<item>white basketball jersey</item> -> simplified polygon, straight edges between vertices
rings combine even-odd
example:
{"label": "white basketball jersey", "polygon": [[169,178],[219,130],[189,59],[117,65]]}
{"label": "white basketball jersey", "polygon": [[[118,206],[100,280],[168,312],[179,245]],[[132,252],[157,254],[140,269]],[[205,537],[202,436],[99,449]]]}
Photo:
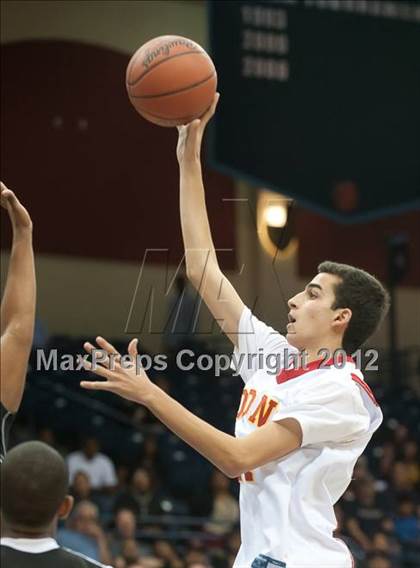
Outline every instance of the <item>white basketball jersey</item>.
{"label": "white basketball jersey", "polygon": [[237,418],[235,433],[237,437],[245,436],[269,421],[278,421],[292,416],[300,423],[303,436],[301,447],[285,457],[242,475],[240,480],[241,546],[233,568],[351,568],[353,563],[350,552],[343,542],[333,537],[336,523],[333,507],[350,483],[354,465],[382,420],[382,413],[362,375],[350,357],[335,366],[330,360],[321,366],[319,361],[310,363],[303,369],[272,371],[272,360],[280,357],[284,363],[285,355],[297,352],[282,335],[260,321],[245,307],[240,320],[238,342],[233,359],[245,383]]}

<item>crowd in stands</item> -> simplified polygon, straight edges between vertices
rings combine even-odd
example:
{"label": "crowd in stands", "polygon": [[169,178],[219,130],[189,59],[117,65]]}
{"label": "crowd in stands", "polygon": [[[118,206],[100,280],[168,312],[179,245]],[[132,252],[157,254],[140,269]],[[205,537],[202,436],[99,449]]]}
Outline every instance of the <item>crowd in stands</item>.
{"label": "crowd in stands", "polygon": [[[70,478],[70,490],[76,502],[71,516],[58,530],[59,543],[116,568],[231,568],[240,543],[238,495],[240,482],[227,478],[160,425],[147,411],[113,397],[103,400],[108,404],[115,402],[117,410],[129,417],[130,427],[126,428],[103,417],[99,407],[88,408],[84,413],[77,400],[70,402],[63,390],[54,392],[55,400],[51,402],[38,375],[29,378],[25,401],[14,431],[15,442],[35,437],[54,446],[66,457]],[[420,566],[420,452],[419,445],[420,403],[419,393],[407,386],[386,388],[374,384],[373,388],[384,413],[384,422],[355,466],[352,483],[335,507],[337,522],[336,537],[345,541],[352,553],[357,568],[415,568]],[[208,376],[181,375],[177,377],[170,374],[154,376],[155,381],[192,410],[217,426],[231,432],[242,385],[239,378],[230,376],[209,380]],[[94,417],[87,428],[88,413]],[[63,389],[72,389],[68,381]],[[39,412],[44,403],[46,412]]]}

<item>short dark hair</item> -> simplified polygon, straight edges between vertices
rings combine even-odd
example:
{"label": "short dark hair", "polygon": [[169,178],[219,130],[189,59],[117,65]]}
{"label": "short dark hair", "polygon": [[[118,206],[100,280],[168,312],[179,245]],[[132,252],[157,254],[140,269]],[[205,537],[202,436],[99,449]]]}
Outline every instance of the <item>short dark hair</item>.
{"label": "short dark hair", "polygon": [[32,531],[47,528],[53,520],[68,491],[68,472],[65,462],[58,452],[46,444],[36,441],[19,444],[7,454],[1,467],[1,503],[3,519],[11,526],[22,528]]}
{"label": "short dark hair", "polygon": [[390,302],[389,294],[382,284],[373,276],[364,270],[345,264],[328,261],[323,261],[318,267],[318,273],[328,273],[339,277],[342,281],[335,285],[335,300],[331,309],[348,308],[352,311],[352,316],[343,337],[343,348],[348,354],[352,353],[364,343],[374,332],[387,313]]}

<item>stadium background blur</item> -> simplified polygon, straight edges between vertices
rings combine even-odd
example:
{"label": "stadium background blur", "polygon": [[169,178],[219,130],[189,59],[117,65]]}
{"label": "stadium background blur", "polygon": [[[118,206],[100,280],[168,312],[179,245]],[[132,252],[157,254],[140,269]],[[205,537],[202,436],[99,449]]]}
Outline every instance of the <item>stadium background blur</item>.
{"label": "stadium background blur", "polygon": [[[80,354],[83,342],[99,334],[111,338],[122,351],[132,336],[139,336],[142,352],[168,354],[168,369],[152,373],[152,378],[190,409],[224,431],[231,432],[241,392],[241,380],[226,371],[214,379],[213,371],[181,371],[174,362],[178,349],[191,348],[196,353],[229,354],[229,344],[213,326],[209,314],[202,309],[199,334],[178,333],[174,336],[161,331],[185,283],[166,291],[183,254],[177,207],[176,131],[157,128],[141,120],[130,106],[124,90],[124,70],[132,51],[151,37],[173,33],[191,38],[208,48],[207,5],[201,1],[153,2],[4,1],[1,8],[2,76],[2,178],[22,199],[33,217],[38,286],[37,321],[35,339],[24,402],[13,430],[12,444],[35,437],[48,442],[67,455],[88,445],[95,453],[95,439],[114,465],[116,476],[106,487],[92,488],[92,481],[79,474],[71,487],[79,506],[60,535],[82,549],[119,567],[231,567],[239,543],[237,498],[239,485],[214,472],[210,465],[162,427],[143,409],[102,393],[91,395],[78,389],[81,372],[67,369],[37,371],[37,348],[69,355]],[[365,374],[384,411],[384,423],[356,467],[351,486],[337,505],[337,535],[348,543],[360,568],[408,568],[420,565],[419,439],[420,353],[419,211],[414,209],[374,221],[343,226],[295,203],[285,231],[280,235],[264,226],[264,205],[274,196],[240,178],[205,168],[209,212],[217,248],[234,250],[220,253],[221,265],[249,306],[258,298],[257,315],[281,331],[285,327],[287,311],[284,300],[307,283],[314,265],[325,258],[360,265],[395,286],[395,328],[391,331],[389,318],[366,346],[378,350],[379,371]],[[2,223],[2,284],[7,270],[9,235],[7,223]],[[361,230],[366,240],[364,248],[350,246]],[[281,242],[288,241],[273,258],[273,239]],[[336,249],[326,247],[333,240]]]}

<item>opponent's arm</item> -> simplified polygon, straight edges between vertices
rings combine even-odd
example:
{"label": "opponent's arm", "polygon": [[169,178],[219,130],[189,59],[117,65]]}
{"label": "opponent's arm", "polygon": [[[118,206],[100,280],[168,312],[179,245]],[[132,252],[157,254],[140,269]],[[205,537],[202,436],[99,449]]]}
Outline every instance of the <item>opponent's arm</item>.
{"label": "opponent's arm", "polygon": [[[87,389],[108,391],[145,406],[164,424],[173,432],[210,461],[226,475],[232,478],[282,457],[300,447],[302,439],[300,424],[291,418],[276,422],[269,422],[246,437],[236,438],[217,429],[196,416],[185,408],[150,381],[143,369],[124,368],[116,361],[112,371],[109,367],[109,360],[104,360],[103,366],[98,364],[93,368],[89,362],[85,367],[106,380],[98,382],[82,381],[81,386]],[[97,338],[98,346],[109,354],[119,357],[114,347],[102,338]],[[129,345],[128,351],[135,362],[137,354],[135,339]],[[85,343],[85,349],[91,354],[95,348],[91,343]]]}
{"label": "opponent's arm", "polygon": [[180,170],[180,209],[181,223],[186,259],[187,276],[203,298],[218,323],[233,343],[237,344],[237,332],[240,318],[244,305],[236,290],[220,270],[212,238],[206,206],[200,157],[202,139],[206,125],[214,113],[218,99],[217,93],[211,107],[203,117],[185,126],[178,127],[179,135],[177,150],[177,154]]}
{"label": "opponent's arm", "polygon": [[36,286],[34,260],[32,245],[32,221],[27,211],[18,200],[14,193],[1,182],[1,204],[8,212],[13,227],[13,239],[6,284],[1,306],[1,401],[5,408],[11,412],[16,412],[19,407],[23,395],[28,361],[32,344],[35,314],[36,292]]}

